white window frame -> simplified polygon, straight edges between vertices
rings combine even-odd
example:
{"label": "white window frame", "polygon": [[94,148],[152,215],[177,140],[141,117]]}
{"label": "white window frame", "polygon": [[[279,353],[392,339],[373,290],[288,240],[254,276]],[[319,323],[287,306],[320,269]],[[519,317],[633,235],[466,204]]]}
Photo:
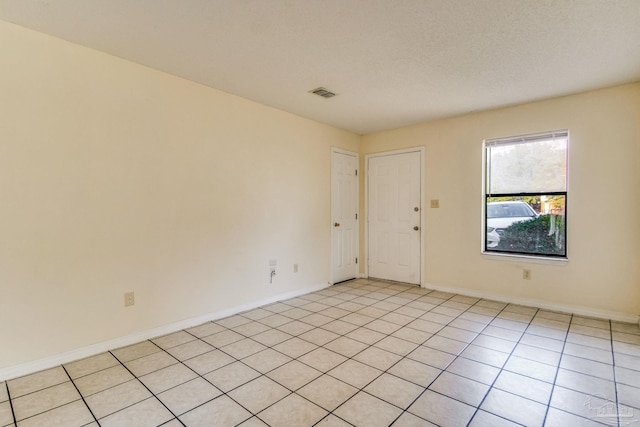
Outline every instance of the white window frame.
{"label": "white window frame", "polygon": [[569,260],[568,228],[565,224],[565,253],[564,256],[537,254],[516,253],[487,250],[486,245],[486,230],[487,184],[488,180],[487,173],[487,147],[506,143],[531,142],[555,136],[566,136],[567,140],[566,169],[565,211],[567,215],[565,219],[567,225],[569,223],[568,214],[569,210],[567,209],[569,189],[569,150],[570,134],[568,129],[536,133],[507,137],[487,139],[483,140],[482,155],[482,169],[481,228],[481,251],[482,255],[487,257],[508,258],[524,258],[532,260],[553,261],[558,261],[565,262]]}

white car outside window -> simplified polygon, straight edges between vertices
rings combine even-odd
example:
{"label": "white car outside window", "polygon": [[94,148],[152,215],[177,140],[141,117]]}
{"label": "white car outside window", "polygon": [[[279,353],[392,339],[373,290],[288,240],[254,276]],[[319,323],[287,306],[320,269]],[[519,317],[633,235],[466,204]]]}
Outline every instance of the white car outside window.
{"label": "white car outside window", "polygon": [[539,216],[530,205],[522,201],[505,201],[503,202],[493,202],[487,203],[487,210],[486,214],[487,218],[487,248],[495,248],[499,245],[500,237],[506,228],[515,223],[521,221],[526,221]]}

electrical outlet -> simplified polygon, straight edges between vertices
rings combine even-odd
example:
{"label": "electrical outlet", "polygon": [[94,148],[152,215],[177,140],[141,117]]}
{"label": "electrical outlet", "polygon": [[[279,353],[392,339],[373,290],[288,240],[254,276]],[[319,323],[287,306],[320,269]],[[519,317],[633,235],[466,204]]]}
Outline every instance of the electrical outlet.
{"label": "electrical outlet", "polygon": [[433,208],[439,208],[439,200],[437,199],[432,199],[430,202],[430,207]]}
{"label": "electrical outlet", "polygon": [[522,275],[523,279],[528,280],[532,279],[531,278],[531,270],[527,269],[523,269]]}
{"label": "electrical outlet", "polygon": [[297,263],[296,263],[294,264],[293,265],[293,272],[296,273],[299,271],[299,267]]}
{"label": "electrical outlet", "polygon": [[132,306],[135,304],[135,299],[134,292],[126,292],[124,295],[124,305],[125,307]]}

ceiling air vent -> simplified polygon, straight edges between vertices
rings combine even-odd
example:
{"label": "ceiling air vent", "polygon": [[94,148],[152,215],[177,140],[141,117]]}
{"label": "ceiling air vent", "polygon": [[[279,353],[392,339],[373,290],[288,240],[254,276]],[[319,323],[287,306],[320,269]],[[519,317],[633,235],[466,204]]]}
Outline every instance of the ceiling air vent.
{"label": "ceiling air vent", "polygon": [[330,98],[335,96],[336,94],[324,88],[320,87],[310,91],[310,93],[312,93],[320,96],[326,98]]}

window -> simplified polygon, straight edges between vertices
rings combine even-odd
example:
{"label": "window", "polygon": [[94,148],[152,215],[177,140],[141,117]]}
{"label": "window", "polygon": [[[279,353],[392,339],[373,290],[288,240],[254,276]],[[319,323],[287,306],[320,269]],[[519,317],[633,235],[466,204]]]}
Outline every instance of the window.
{"label": "window", "polygon": [[484,253],[497,253],[566,258],[566,237],[568,130],[523,136],[484,140],[485,160],[484,217]]}

